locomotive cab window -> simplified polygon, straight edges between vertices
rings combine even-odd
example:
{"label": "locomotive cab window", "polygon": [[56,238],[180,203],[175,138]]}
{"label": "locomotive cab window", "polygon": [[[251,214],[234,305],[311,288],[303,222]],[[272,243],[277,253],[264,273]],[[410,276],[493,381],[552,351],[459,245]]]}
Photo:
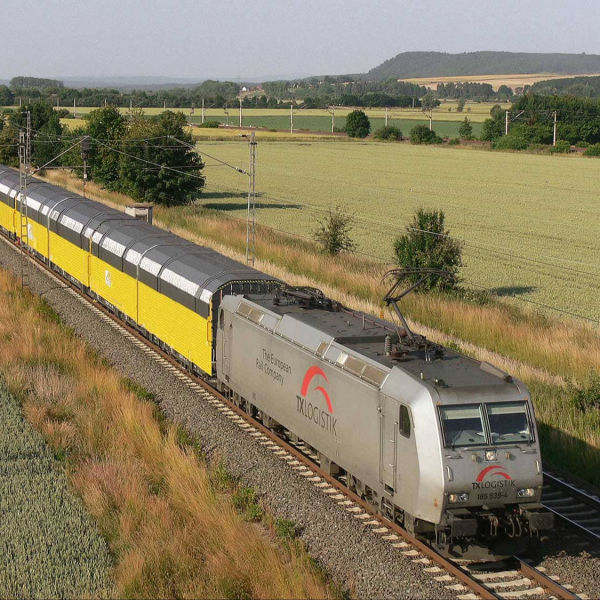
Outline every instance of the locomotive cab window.
{"label": "locomotive cab window", "polygon": [[481,409],[479,405],[461,405],[459,406],[446,406],[440,407],[440,415],[445,444],[446,447],[461,446],[472,446],[486,444],[486,436],[483,422]]}
{"label": "locomotive cab window", "polygon": [[486,404],[487,413],[491,436],[491,440],[493,444],[511,443],[526,443],[532,441],[532,437],[526,402],[521,402],[490,403]]}
{"label": "locomotive cab window", "polygon": [[399,430],[401,434],[405,437],[409,438],[411,434],[411,426],[409,412],[407,407],[401,404],[399,414]]}

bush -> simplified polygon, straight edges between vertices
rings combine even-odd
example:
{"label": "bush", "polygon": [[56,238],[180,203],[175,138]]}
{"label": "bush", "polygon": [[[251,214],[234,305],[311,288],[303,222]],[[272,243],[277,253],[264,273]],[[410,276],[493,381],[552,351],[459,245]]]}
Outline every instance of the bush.
{"label": "bush", "polygon": [[329,209],[328,215],[319,222],[319,227],[313,234],[314,239],[321,245],[324,252],[330,255],[334,256],[343,251],[352,251],[356,245],[350,236],[351,226],[353,219],[352,215],[348,214],[337,205],[334,210]]}
{"label": "bush", "polygon": [[394,126],[385,126],[378,129],[374,132],[374,137],[378,139],[385,140],[393,140],[398,141],[402,139],[402,133],[400,129]]}
{"label": "bush", "polygon": [[413,144],[428,144],[441,143],[442,139],[432,130],[430,130],[427,126],[423,125],[416,125],[410,132],[410,142]]}
{"label": "bush", "polygon": [[360,110],[351,111],[346,118],[345,130],[349,137],[365,138],[370,133],[370,121],[364,112]]}
{"label": "bush", "polygon": [[[433,276],[422,285],[423,289],[452,289],[458,284],[458,271],[462,263],[462,243],[449,236],[449,232],[444,228],[445,216],[443,211],[418,209],[410,225],[406,227],[406,232],[394,242],[394,251],[398,264],[405,269],[433,269],[445,271],[448,277]],[[423,275],[416,274],[409,277],[410,281],[417,282]]]}
{"label": "bush", "polygon": [[550,148],[550,153],[569,153],[571,150],[571,145],[569,141],[565,140],[557,140],[556,145]]}
{"label": "bush", "polygon": [[569,390],[571,401],[574,407],[582,412],[589,412],[595,410],[600,410],[600,375],[595,372],[591,372],[588,377],[583,387],[579,387],[571,386]]}
{"label": "bush", "polygon": [[493,143],[493,148],[497,150],[523,150],[527,149],[528,145],[528,141],[524,138],[520,136],[514,135],[508,135],[500,138]]}
{"label": "bush", "polygon": [[456,138],[451,138],[448,142],[449,145],[458,145],[460,144],[460,140],[457,136]]}
{"label": "bush", "polygon": [[593,144],[595,145],[590,145],[584,152],[584,156],[600,156],[600,144]]}
{"label": "bush", "polygon": [[203,123],[199,124],[198,125],[199,128],[217,128],[220,126],[220,122],[216,120],[208,120]]}
{"label": "bush", "polygon": [[472,138],[473,129],[471,123],[466,116],[464,120],[461,124],[458,131],[460,137],[468,140]]}

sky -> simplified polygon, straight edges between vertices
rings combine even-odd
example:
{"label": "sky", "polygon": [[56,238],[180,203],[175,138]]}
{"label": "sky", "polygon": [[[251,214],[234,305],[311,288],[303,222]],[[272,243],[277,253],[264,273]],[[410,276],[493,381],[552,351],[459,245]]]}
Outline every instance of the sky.
{"label": "sky", "polygon": [[250,79],[364,72],[403,51],[431,50],[455,53],[482,50],[600,54],[600,2],[596,0],[446,0],[442,1],[368,0],[170,0],[1,0],[2,22],[11,25],[10,41],[5,34],[0,55],[0,80],[18,75],[64,78],[89,78],[113,76],[162,76],[200,80],[210,78]]}

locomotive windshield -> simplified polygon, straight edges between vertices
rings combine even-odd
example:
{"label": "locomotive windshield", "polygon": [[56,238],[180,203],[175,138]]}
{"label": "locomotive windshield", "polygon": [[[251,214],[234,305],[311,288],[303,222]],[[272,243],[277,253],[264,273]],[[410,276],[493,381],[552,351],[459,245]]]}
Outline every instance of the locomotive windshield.
{"label": "locomotive windshield", "polygon": [[490,403],[479,405],[464,405],[444,406],[440,407],[440,416],[445,446],[449,447],[460,446],[494,445],[510,443],[525,443],[533,440],[526,402],[518,401],[516,402]]}
{"label": "locomotive windshield", "polygon": [[486,404],[492,444],[507,443],[519,443],[531,441],[531,436],[529,422],[526,405],[524,402],[511,402],[507,403]]}
{"label": "locomotive windshield", "polygon": [[440,408],[443,432],[446,446],[463,446],[480,445],[486,443],[486,438],[481,409],[481,405],[461,405],[459,406],[446,406]]}

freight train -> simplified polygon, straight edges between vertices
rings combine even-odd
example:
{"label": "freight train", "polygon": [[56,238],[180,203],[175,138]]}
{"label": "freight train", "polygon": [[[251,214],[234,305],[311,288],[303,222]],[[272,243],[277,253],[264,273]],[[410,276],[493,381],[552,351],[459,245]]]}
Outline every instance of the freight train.
{"label": "freight train", "polygon": [[336,477],[379,512],[450,556],[478,557],[511,555],[553,527],[552,515],[541,507],[542,464],[533,406],[527,389],[521,382],[488,363],[471,359],[382,319],[348,309],[312,288],[293,288],[282,281],[94,201],[36,179],[21,197],[18,172],[0,165],[0,232],[33,253],[36,257],[180,361],[187,369],[208,379],[239,406],[292,443],[301,441],[317,455],[321,469]]}

